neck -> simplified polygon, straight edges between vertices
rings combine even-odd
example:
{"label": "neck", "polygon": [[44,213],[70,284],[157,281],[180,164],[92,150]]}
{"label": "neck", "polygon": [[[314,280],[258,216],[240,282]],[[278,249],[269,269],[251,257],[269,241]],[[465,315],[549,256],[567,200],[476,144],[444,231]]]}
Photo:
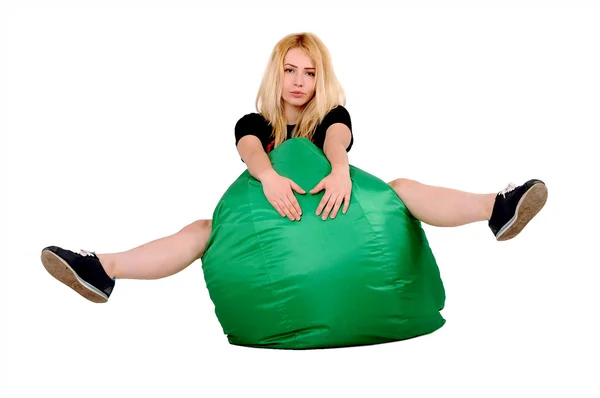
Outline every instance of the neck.
{"label": "neck", "polygon": [[297,117],[301,109],[300,107],[295,106],[291,105],[286,102],[284,102],[284,112],[286,119],[286,123],[289,125],[295,125],[297,122]]}

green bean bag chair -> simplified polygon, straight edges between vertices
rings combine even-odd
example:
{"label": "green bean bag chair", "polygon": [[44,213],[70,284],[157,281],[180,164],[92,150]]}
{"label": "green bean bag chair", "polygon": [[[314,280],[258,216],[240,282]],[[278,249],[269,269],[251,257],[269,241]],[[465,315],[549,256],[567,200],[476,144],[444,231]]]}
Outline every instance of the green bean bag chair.
{"label": "green bean bag chair", "polygon": [[402,340],[430,333],[442,327],[445,321],[439,312],[444,308],[445,294],[438,267],[420,223],[409,212],[392,188],[381,180],[353,166],[349,169],[353,185],[348,213],[324,221],[314,213],[325,191],[313,195],[307,192],[330,173],[331,167],[323,152],[307,139],[293,137],[269,153],[273,168],[281,175],[292,179],[306,191],[305,195],[295,194],[303,212],[301,221],[292,221],[281,216],[265,198],[261,184],[245,170],[223,195],[213,214],[213,230],[201,261],[205,282],[218,319],[230,344],[242,346],[283,349],[308,349],[366,345]]}

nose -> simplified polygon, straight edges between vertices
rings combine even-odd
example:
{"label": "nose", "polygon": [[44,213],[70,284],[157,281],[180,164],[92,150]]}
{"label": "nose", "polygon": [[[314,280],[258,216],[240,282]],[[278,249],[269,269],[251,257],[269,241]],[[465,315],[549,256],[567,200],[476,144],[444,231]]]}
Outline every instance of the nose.
{"label": "nose", "polygon": [[302,74],[296,74],[294,80],[294,85],[300,87],[304,86],[303,85],[303,78],[304,78]]}

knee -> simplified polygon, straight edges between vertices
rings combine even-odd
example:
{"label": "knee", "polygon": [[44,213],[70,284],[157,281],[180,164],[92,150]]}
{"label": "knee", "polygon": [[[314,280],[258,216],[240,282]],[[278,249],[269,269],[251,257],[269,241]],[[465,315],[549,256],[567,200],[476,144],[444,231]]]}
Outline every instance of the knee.
{"label": "knee", "polygon": [[212,230],[212,220],[208,219],[204,219],[196,221],[198,224],[203,230],[210,231]]}
{"label": "knee", "polygon": [[193,223],[194,224],[199,228],[203,230],[204,231],[211,231],[212,229],[212,220],[208,219],[201,219],[203,220],[198,220]]}
{"label": "knee", "polygon": [[411,180],[404,178],[397,178],[387,184],[389,185],[397,192],[401,190],[402,188],[403,187],[409,183],[410,183]]}
{"label": "knee", "polygon": [[199,232],[210,232],[212,229],[212,220],[208,219],[202,219],[200,220],[194,221],[194,222],[186,226],[181,230],[183,231],[187,231],[191,230]]}

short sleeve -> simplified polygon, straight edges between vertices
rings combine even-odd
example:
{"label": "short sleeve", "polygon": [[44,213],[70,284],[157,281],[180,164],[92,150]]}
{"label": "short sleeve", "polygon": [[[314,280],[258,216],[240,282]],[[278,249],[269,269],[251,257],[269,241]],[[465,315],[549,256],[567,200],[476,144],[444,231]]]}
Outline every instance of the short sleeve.
{"label": "short sleeve", "polygon": [[247,135],[253,135],[259,138],[264,147],[265,146],[270,137],[270,131],[269,126],[263,116],[257,113],[251,113],[245,115],[239,119],[235,126],[235,145],[237,146],[241,138]]}
{"label": "short sleeve", "polygon": [[353,144],[353,136],[351,118],[349,113],[346,108],[341,105],[339,105],[332,109],[325,117],[322,122],[317,129],[313,137],[313,141],[319,148],[323,149],[324,144],[326,136],[327,129],[334,124],[339,123],[345,124],[349,128],[351,135],[351,139],[346,151],[349,152]]}
{"label": "short sleeve", "polygon": [[248,135],[255,135],[261,142],[263,149],[266,149],[272,139],[271,135],[272,129],[269,124],[263,116],[257,113],[251,113],[245,115],[239,119],[235,126],[235,145],[237,146],[241,138]]}

